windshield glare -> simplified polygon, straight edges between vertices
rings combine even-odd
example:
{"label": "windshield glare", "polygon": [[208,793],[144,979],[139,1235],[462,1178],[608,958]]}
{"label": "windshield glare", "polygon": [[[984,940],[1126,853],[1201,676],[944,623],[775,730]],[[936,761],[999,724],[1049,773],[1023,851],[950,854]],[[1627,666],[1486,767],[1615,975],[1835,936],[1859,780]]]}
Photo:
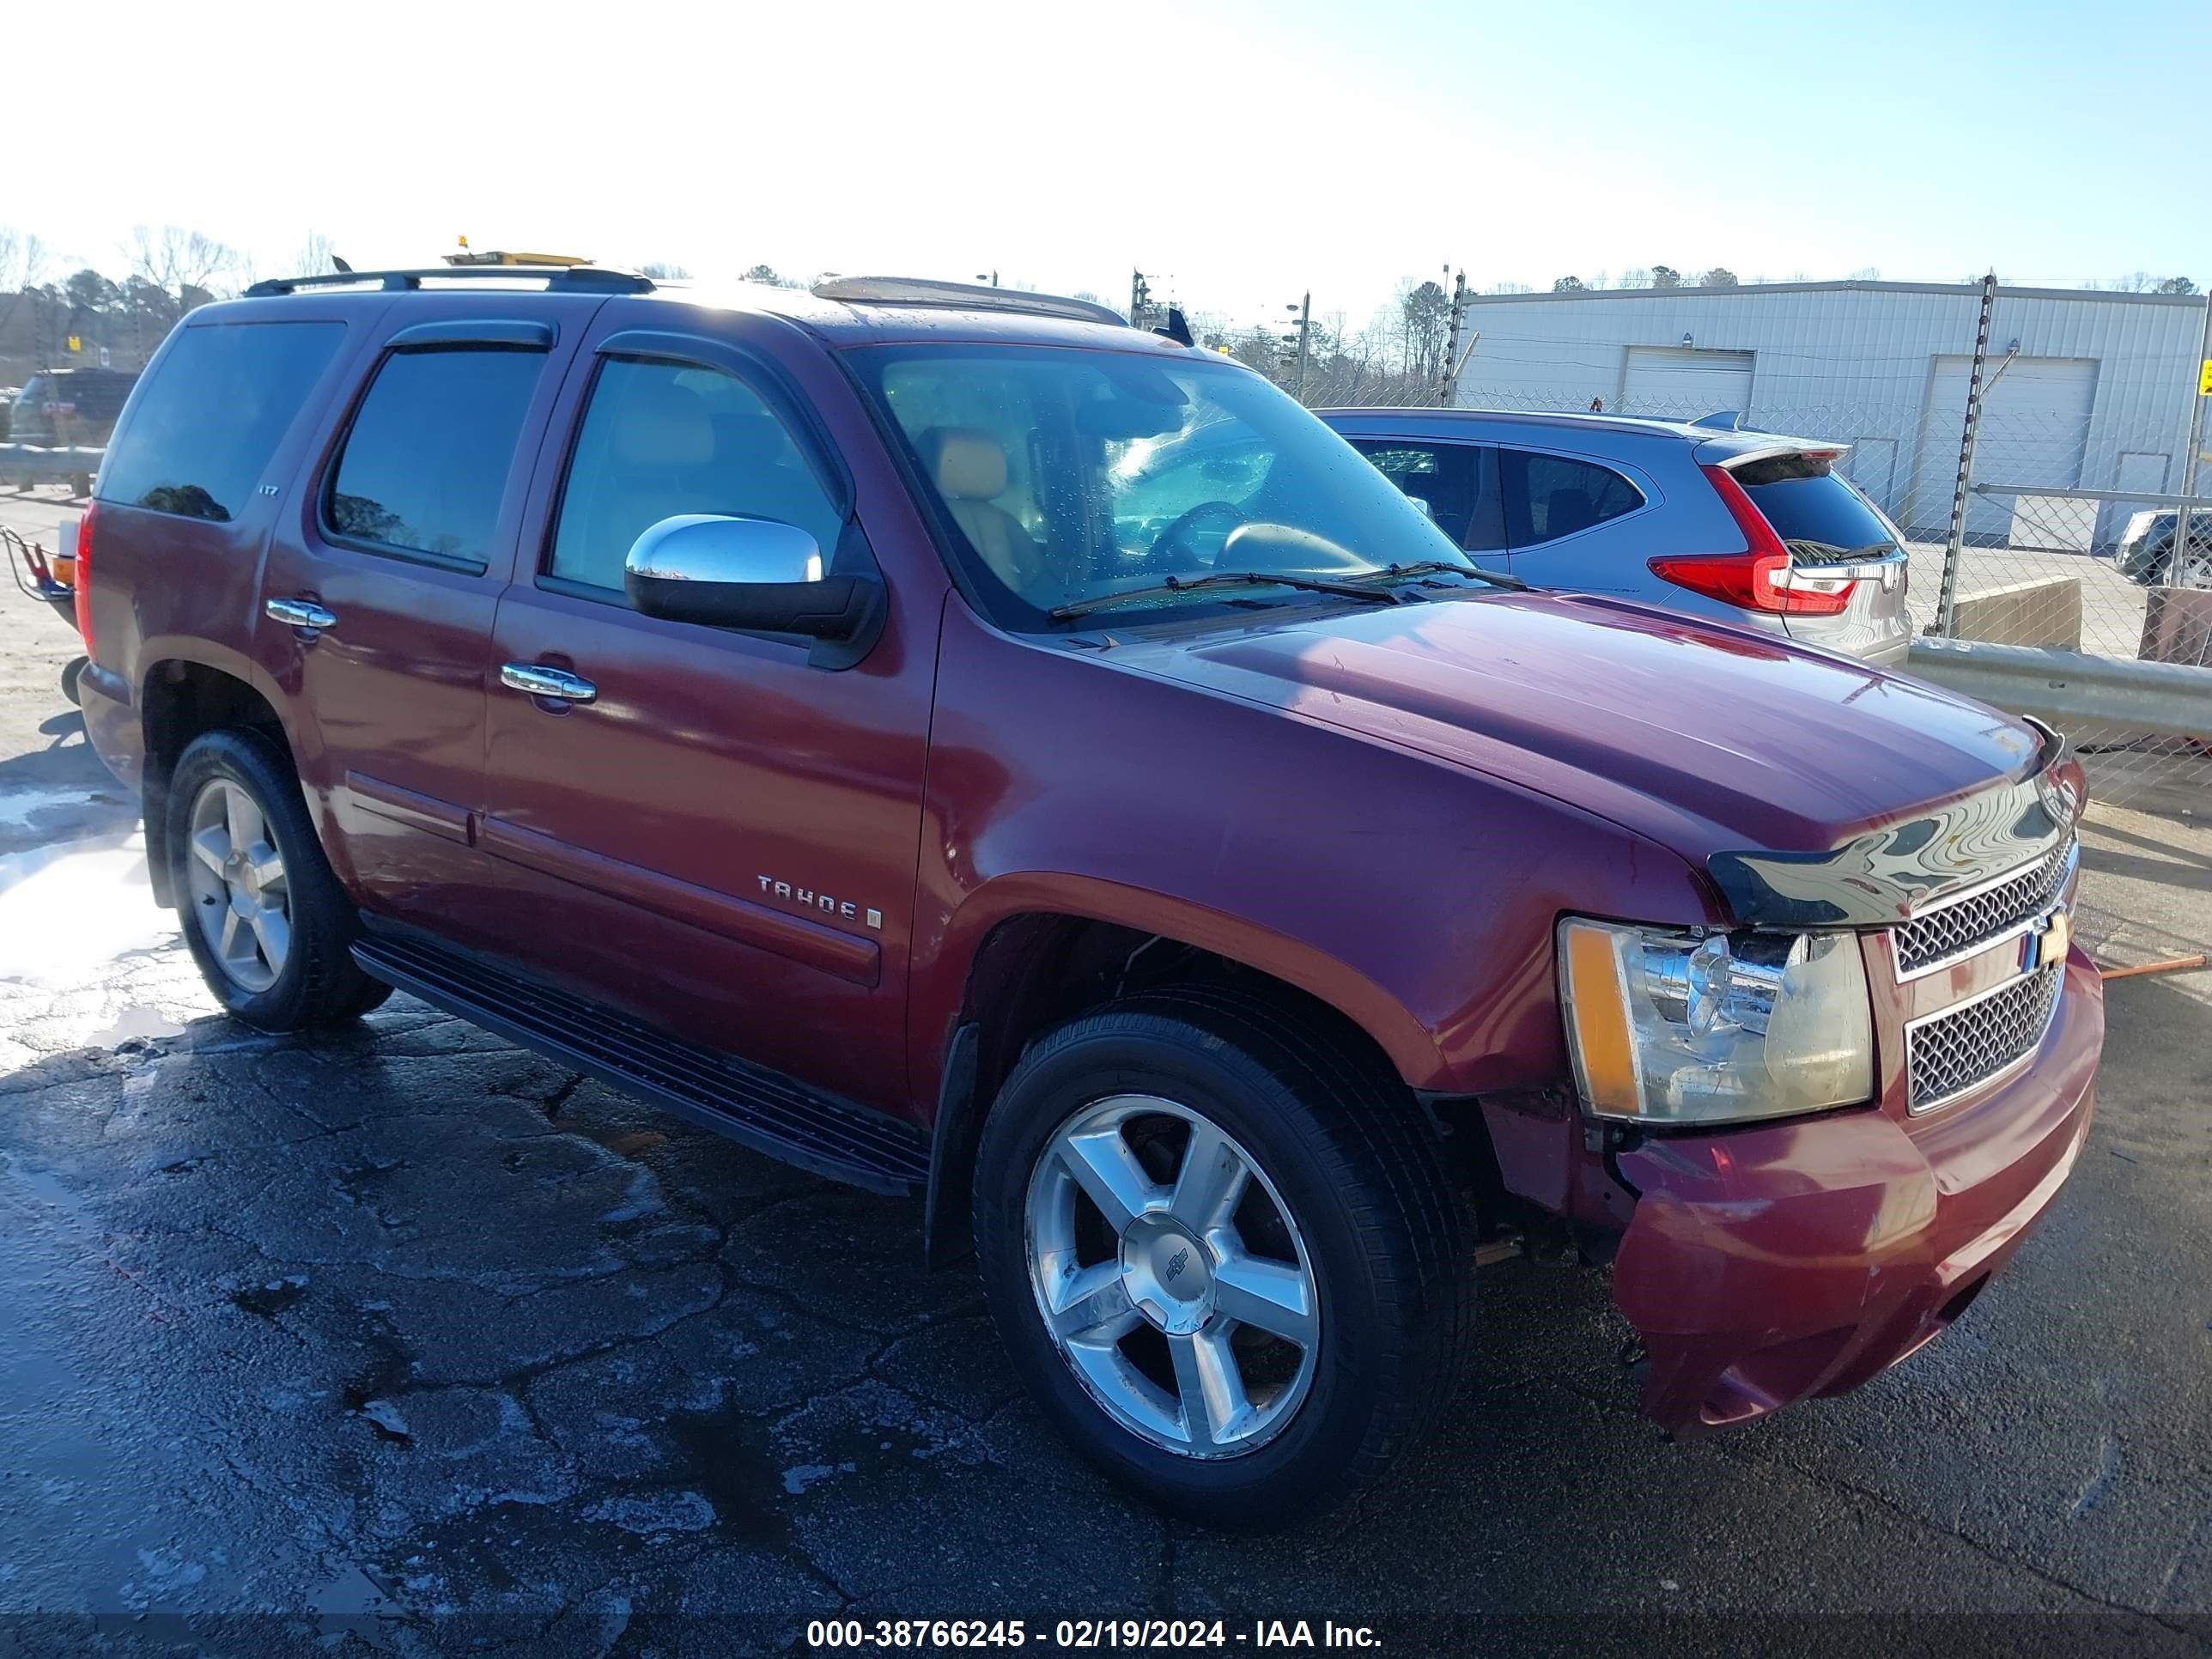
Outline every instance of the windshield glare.
{"label": "windshield glare", "polygon": [[[1194,354],[1170,358],[1073,348],[868,349],[854,355],[914,451],[922,474],[969,545],[986,582],[1034,614],[1110,592],[1212,574],[1246,572],[1346,579],[1414,562],[1472,563],[1403,494],[1326,427],[1262,377]],[[1133,600],[1113,613],[1124,620],[1156,606],[1313,601],[1291,589],[1218,588]]]}

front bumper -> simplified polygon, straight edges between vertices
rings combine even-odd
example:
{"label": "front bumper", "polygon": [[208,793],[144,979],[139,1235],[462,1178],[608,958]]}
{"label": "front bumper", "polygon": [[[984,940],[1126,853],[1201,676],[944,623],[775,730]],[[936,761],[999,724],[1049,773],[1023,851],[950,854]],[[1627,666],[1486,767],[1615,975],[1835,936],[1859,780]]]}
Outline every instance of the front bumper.
{"label": "front bumper", "polygon": [[1615,1262],[1615,1301],[1642,1336],[1649,1362],[1644,1411],[1678,1435],[1753,1419],[1801,1399],[1849,1392],[1940,1334],[2010,1257],[2069,1175],[2089,1125],[2104,1025],[2101,981],[2087,957],[2071,951],[2058,1010],[2030,1065],[1980,1097],[1907,1121],[1874,1108],[1762,1127],[1655,1139],[1618,1157],[1619,1175],[1639,1196]]}

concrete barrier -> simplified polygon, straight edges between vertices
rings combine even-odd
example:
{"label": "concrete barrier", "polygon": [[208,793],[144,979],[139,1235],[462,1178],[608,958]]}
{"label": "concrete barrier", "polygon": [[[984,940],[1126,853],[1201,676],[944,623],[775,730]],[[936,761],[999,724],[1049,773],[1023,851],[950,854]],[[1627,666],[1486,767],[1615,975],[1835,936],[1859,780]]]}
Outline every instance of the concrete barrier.
{"label": "concrete barrier", "polygon": [[1957,638],[1998,644],[2075,652],[2081,649],[2082,624],[2081,584],[2077,577],[2047,577],[2008,584],[1960,595],[1955,602],[1954,633]]}

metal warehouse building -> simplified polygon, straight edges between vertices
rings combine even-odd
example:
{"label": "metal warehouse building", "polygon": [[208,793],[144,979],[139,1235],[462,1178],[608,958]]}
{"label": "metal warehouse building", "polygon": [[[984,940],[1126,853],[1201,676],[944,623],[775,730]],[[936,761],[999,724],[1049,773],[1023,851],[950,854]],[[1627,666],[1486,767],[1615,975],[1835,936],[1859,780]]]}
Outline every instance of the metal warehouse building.
{"label": "metal warehouse building", "polygon": [[[1609,411],[1692,418],[1723,410],[1742,411],[1747,425],[1850,442],[1853,478],[1913,533],[1940,537],[1950,510],[1980,302],[1979,286],[1853,282],[1470,296],[1466,325],[1477,332],[1456,394],[1462,406],[1587,410],[1595,398]],[[1973,477],[1979,483],[2031,486],[2046,496],[2073,491],[2179,491],[2207,301],[2197,295],[1999,288],[1992,313],[1987,392]],[[2135,502],[2078,500],[2067,535],[2084,550],[2113,542]],[[1976,497],[1967,526],[1978,540],[2020,539],[2012,496]],[[2054,503],[2039,500],[2038,538],[2048,544]]]}

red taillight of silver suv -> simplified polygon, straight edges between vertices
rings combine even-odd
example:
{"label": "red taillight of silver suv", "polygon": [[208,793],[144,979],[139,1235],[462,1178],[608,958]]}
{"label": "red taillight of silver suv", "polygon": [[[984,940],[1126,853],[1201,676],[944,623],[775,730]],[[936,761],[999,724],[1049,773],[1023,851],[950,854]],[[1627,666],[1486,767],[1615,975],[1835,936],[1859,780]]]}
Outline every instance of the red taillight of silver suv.
{"label": "red taillight of silver suv", "polygon": [[1839,615],[1848,608],[1856,583],[1855,578],[1819,575],[1796,567],[1790,551],[1739,483],[1722,466],[1705,464],[1699,470],[1712,485],[1747,540],[1747,548],[1737,553],[1656,557],[1647,562],[1652,572],[1670,583],[1723,603],[1772,614],[1814,617]]}

